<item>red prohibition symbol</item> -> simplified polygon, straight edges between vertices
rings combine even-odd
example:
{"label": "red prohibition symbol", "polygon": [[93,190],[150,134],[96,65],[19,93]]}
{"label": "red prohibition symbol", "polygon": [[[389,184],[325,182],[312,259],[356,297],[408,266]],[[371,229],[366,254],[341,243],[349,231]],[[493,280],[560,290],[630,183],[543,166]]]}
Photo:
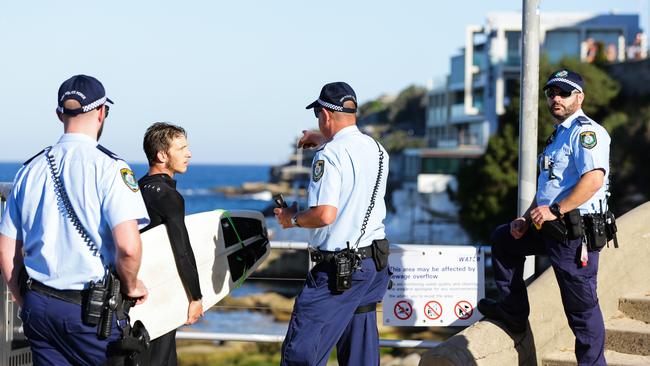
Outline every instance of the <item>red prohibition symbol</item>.
{"label": "red prohibition symbol", "polygon": [[473,306],[467,301],[461,300],[455,305],[454,312],[457,317],[462,320],[464,320],[470,318],[473,312]]}
{"label": "red prohibition symbol", "polygon": [[435,320],[439,318],[442,314],[442,306],[439,302],[435,301],[430,301],[425,304],[424,309],[424,314],[427,318],[431,320]]}
{"label": "red prohibition symbol", "polygon": [[396,303],[394,307],[394,314],[398,319],[402,320],[406,320],[410,318],[412,314],[412,308],[411,304],[407,301],[402,300]]}

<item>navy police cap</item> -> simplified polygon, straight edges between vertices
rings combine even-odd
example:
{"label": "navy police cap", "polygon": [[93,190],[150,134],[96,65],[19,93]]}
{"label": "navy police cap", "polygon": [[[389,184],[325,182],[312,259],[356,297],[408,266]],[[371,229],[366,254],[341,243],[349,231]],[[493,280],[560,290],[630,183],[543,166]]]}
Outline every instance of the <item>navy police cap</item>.
{"label": "navy police cap", "polygon": [[[57,112],[71,115],[76,115],[88,112],[103,105],[107,102],[113,104],[111,100],[106,97],[105,89],[100,81],[93,77],[85,75],[75,75],[62,83],[58,92],[58,103]],[[81,107],[77,109],[70,109],[64,108],[64,101],[74,99],[80,103]]]}
{"label": "navy police cap", "polygon": [[579,92],[583,92],[584,82],[582,78],[578,73],[569,70],[563,69],[554,72],[550,75],[543,89],[545,90],[552,86],[555,86],[566,92],[571,92],[574,90],[578,90]]}
{"label": "navy police cap", "polygon": [[[322,88],[318,99],[306,107],[306,109],[312,109],[310,108],[320,107],[335,111],[349,113],[356,113],[357,100],[356,95],[351,86],[344,82],[334,82],[327,84]],[[347,108],[343,106],[344,102],[349,100],[355,102],[355,108]]]}

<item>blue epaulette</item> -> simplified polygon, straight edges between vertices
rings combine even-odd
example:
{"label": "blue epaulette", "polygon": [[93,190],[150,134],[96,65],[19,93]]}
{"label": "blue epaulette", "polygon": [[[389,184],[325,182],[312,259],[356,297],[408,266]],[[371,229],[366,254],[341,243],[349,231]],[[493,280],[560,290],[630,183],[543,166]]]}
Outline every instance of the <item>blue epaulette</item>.
{"label": "blue epaulette", "polygon": [[44,149],[42,150],[33,156],[23,163],[23,166],[25,166],[27,165],[33,160],[40,155],[46,150]]}
{"label": "blue epaulette", "polygon": [[115,160],[124,160],[117,156],[117,155],[106,148],[99,144],[97,145],[97,149],[98,149],[110,157]]}
{"label": "blue epaulette", "polygon": [[576,119],[580,125],[589,125],[592,123],[591,119],[583,115],[579,116]]}

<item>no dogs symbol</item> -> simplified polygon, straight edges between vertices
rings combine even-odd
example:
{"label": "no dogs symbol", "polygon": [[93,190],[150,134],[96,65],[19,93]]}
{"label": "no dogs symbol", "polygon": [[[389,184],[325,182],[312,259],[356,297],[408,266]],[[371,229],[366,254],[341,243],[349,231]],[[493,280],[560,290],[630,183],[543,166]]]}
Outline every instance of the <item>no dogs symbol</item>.
{"label": "no dogs symbol", "polygon": [[394,314],[398,319],[402,320],[406,320],[410,318],[412,314],[412,308],[411,304],[407,301],[399,301],[399,302],[395,304],[394,310]]}
{"label": "no dogs symbol", "polygon": [[439,318],[442,314],[442,307],[440,303],[436,301],[429,301],[424,307],[424,314],[427,318],[431,320],[435,320]]}
{"label": "no dogs symbol", "polygon": [[455,314],[459,319],[464,320],[470,318],[473,312],[473,306],[468,302],[463,300],[458,302],[455,306],[454,311]]}

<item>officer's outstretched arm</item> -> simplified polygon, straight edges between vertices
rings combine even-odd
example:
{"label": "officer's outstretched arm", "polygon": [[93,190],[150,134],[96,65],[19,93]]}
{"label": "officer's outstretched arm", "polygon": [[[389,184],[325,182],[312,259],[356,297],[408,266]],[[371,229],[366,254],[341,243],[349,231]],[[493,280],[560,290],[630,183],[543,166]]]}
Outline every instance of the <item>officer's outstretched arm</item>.
{"label": "officer's outstretched arm", "polygon": [[141,281],[136,278],[141,264],[142,246],[137,224],[137,220],[128,220],[117,225],[113,228],[112,232],[116,248],[116,268],[123,286],[122,292],[128,296],[137,300],[136,304],[143,303],[148,294],[146,289]]}
{"label": "officer's outstretched arm", "polygon": [[307,210],[298,212],[296,215],[296,220],[301,227],[308,228],[320,228],[332,224],[336,220],[337,214],[337,208],[329,205],[321,205],[312,207]]}
{"label": "officer's outstretched arm", "polygon": [[20,272],[24,266],[22,252],[23,241],[16,240],[7,236],[0,234],[0,270],[8,287],[12,294],[16,303],[20,306],[22,305],[22,298],[20,295],[20,289],[19,276]]}

